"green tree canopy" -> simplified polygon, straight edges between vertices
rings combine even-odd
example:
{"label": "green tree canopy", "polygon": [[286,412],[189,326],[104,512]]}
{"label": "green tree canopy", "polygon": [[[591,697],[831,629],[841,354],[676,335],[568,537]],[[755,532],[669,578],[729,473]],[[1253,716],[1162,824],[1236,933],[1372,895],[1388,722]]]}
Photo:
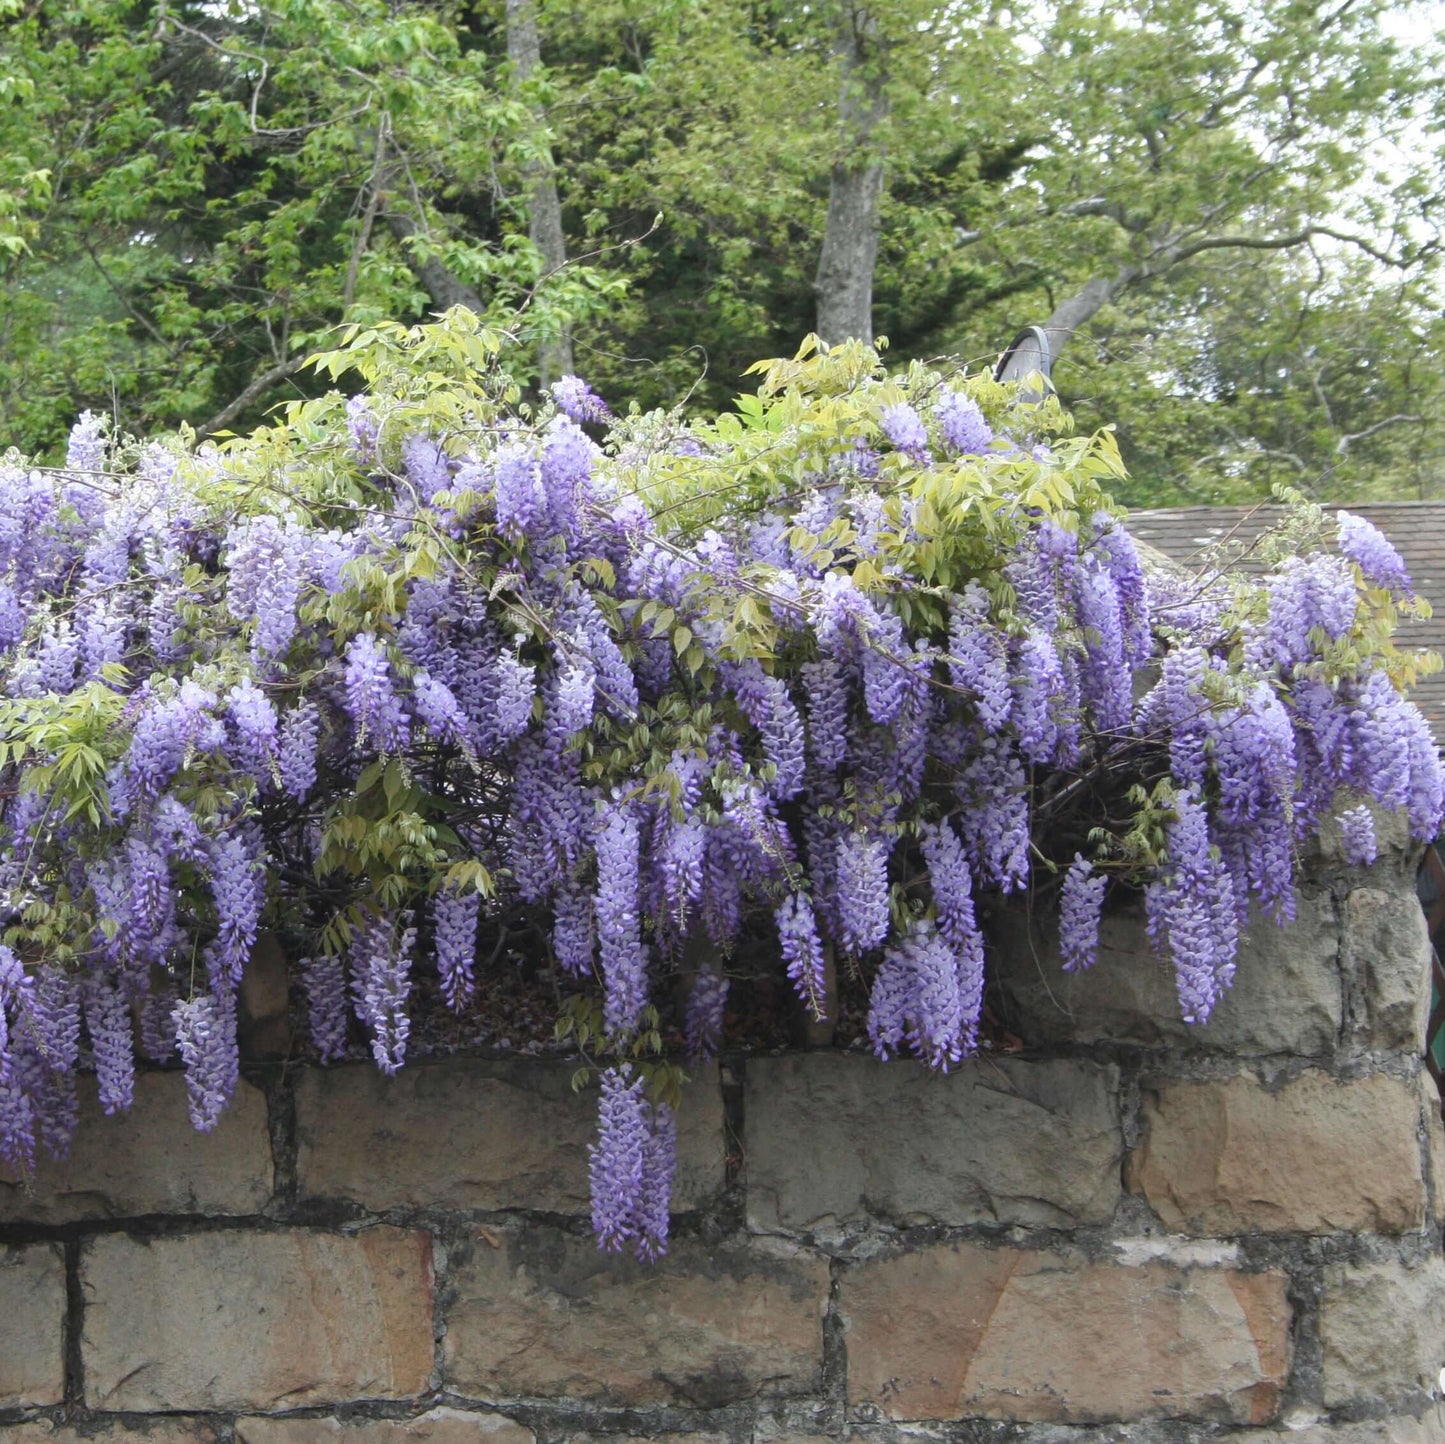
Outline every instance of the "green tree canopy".
{"label": "green tree canopy", "polygon": [[1028,14],[984,3],[799,6],[731,0],[481,0],[468,6],[291,0],[241,5],[0,0],[0,435],[28,451],[57,455],[76,410],[109,410],[123,428],[240,426],[311,387],[299,360],[340,321],[413,320],[460,302],[520,338],[541,374],[572,363],[618,402],[722,404],[752,356],[784,352],[827,322],[829,294],[865,266],[873,330],[901,357],[990,357],[1027,320],[1052,326],[1063,397],[1087,420],[1115,418],[1136,479],[1130,500],[1251,495],[1281,477],[1324,495],[1428,488],[1441,441],[1431,390],[1439,356],[1434,227],[1440,177],[1417,137],[1442,72],[1434,49],[1401,50],[1388,34],[1401,6],[1146,0],[1126,7],[1059,4]]}

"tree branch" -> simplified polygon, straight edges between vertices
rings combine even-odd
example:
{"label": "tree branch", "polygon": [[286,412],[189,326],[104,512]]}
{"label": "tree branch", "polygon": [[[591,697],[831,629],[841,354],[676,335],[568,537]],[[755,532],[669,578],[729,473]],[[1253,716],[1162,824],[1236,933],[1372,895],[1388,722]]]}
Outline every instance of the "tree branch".
{"label": "tree branch", "polygon": [[1396,413],[1356,433],[1350,433],[1340,437],[1335,449],[1337,454],[1344,455],[1353,443],[1366,439],[1392,426],[1400,424],[1423,424],[1426,418],[1417,414],[1408,414]]}
{"label": "tree branch", "polygon": [[202,437],[208,436],[226,427],[249,406],[273,386],[299,370],[305,364],[306,356],[297,355],[283,361],[256,375],[240,394],[199,428],[198,435]]}
{"label": "tree branch", "polygon": [[1286,235],[1271,237],[1228,235],[1204,238],[1186,245],[1162,246],[1156,254],[1163,254],[1162,264],[1145,269],[1141,278],[1148,279],[1202,252],[1224,249],[1281,250],[1297,247],[1316,237],[1327,237],[1353,246],[1383,264],[1396,269],[1406,269],[1411,263],[1410,259],[1394,256],[1377,248],[1361,237],[1325,226],[1311,225]]}

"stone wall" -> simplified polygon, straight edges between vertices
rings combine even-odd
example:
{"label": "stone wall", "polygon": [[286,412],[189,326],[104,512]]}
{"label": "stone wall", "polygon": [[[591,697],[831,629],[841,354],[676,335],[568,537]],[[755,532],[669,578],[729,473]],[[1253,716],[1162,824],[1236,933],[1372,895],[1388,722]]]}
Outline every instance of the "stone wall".
{"label": "stone wall", "polygon": [[[1399,849],[1367,873],[1347,874],[1326,854],[1314,868],[1292,927],[1257,926],[1234,992],[1206,1030],[1176,1023],[1170,982],[1130,916],[1109,919],[1099,969],[1083,979],[1061,975],[1041,926],[1016,913],[994,919],[995,1007],[1027,1048],[978,1058],[945,1077],[834,1051],[729,1058],[690,1089],[682,1119],[674,1248],[656,1269],[599,1255],[587,1233],[585,1166],[594,1100],[572,1094],[566,1065],[465,1057],[410,1066],[392,1083],[363,1065],[317,1070],[258,1061],[216,1135],[190,1131],[178,1074],[147,1074],[125,1120],[85,1117],[71,1163],[0,1185],[0,1438],[10,1444],[146,1440],[159,1444],[575,1444],[596,1439],[745,1444],[844,1438],[1033,1444],[1226,1440],[1233,1444],[1424,1444],[1445,1439],[1435,1388],[1445,1356],[1445,1159],[1435,1089],[1420,1067],[1428,952],[1408,859]],[[276,988],[255,987],[253,1036],[278,1033]]]}

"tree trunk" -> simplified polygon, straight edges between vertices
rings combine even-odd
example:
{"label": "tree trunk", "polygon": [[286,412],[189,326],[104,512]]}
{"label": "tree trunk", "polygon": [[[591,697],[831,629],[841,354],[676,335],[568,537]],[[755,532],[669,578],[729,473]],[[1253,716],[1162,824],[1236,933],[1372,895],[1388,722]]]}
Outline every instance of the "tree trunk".
{"label": "tree trunk", "polygon": [[1126,268],[1113,277],[1096,276],[1087,281],[1078,292],[1057,304],[1042,328],[1048,337],[1051,357],[1055,363],[1065,347],[1077,331],[1136,278],[1137,272],[1131,268]]}
{"label": "tree trunk", "polygon": [[434,302],[438,312],[460,305],[480,315],[484,307],[480,295],[473,287],[458,278],[436,257],[421,258],[411,246],[404,244],[422,229],[411,216],[402,212],[387,212],[385,218],[392,232],[402,244],[409,264]]}
{"label": "tree trunk", "polygon": [[817,334],[830,345],[854,338],[872,343],[872,288],[878,244],[880,200],[885,179],[885,154],[876,133],[888,114],[883,43],[875,20],[862,8],[844,0],[835,47],[842,76],[839,104],[840,159],[833,165],[827,218],[815,284],[817,300]]}
{"label": "tree trunk", "polygon": [[[543,259],[544,276],[560,269],[566,262],[566,247],[554,168],[549,156],[528,163],[525,171],[528,187],[529,237]],[[517,83],[524,82],[541,63],[535,0],[506,0],[507,49]],[[539,354],[540,384],[544,389],[561,375],[570,374],[574,368],[570,328],[565,326],[558,339],[543,344]]]}

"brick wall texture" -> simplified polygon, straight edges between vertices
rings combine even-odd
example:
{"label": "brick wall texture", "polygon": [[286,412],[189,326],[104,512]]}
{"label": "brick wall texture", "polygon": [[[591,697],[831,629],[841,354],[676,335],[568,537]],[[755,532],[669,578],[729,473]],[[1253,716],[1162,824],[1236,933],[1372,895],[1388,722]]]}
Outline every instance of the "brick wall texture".
{"label": "brick wall texture", "polygon": [[1420,1064],[1429,968],[1410,856],[1398,850],[1362,874],[1318,858],[1291,927],[1255,924],[1234,994],[1206,1029],[1177,1024],[1170,981],[1130,915],[1107,920],[1103,957],[1088,977],[1062,975],[1044,927],[1010,913],[992,918],[993,1006],[1026,1046],[970,1060],[945,1077],[843,1050],[729,1057],[694,1079],[682,1113],[673,1249],[656,1268],[598,1253],[588,1233],[586,1163],[595,1099],[572,1093],[567,1063],[472,1056],[418,1063],[390,1082],[360,1063],[315,1070],[258,1054],[223,1124],[209,1137],[188,1128],[179,1073],[147,1073],[125,1120],[84,1117],[72,1159],[22,1179],[0,1173],[0,1444],[631,1444],[819,1444],[856,1438],[886,1444],[1445,1444],[1439,1377],[1445,1361],[1445,1144],[1434,1086]]}

